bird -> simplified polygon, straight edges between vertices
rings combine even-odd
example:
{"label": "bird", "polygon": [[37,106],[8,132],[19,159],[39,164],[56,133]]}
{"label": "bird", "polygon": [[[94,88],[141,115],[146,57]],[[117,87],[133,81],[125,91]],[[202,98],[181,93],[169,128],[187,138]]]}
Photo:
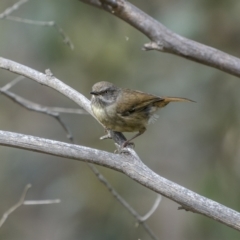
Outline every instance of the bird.
{"label": "bird", "polygon": [[105,81],[101,81],[94,84],[90,93],[92,95],[91,100],[91,108],[94,115],[99,122],[103,125],[106,130],[111,130],[117,132],[137,132],[133,137],[125,141],[122,145],[123,148],[130,144],[132,140],[141,135],[145,132],[149,123],[156,119],[156,111],[160,108],[164,107],[171,102],[195,102],[187,98],[173,97],[161,97],[135,90],[125,88],[121,88],[116,86],[112,83]]}

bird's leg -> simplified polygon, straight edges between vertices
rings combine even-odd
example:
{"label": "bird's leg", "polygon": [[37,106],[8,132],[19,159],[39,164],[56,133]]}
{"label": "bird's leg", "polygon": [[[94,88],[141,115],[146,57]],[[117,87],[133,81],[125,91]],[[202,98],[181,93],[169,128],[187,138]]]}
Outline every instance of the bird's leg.
{"label": "bird's leg", "polygon": [[126,141],[122,144],[122,148],[126,147],[128,144],[133,144],[129,142],[133,141],[132,140],[141,135],[145,132],[146,129],[145,128],[141,130],[138,132],[138,133],[128,140]]}

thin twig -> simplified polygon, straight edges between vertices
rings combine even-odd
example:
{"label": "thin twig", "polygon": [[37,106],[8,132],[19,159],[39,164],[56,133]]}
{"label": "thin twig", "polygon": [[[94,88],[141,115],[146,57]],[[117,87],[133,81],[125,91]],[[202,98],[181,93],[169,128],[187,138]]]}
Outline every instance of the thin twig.
{"label": "thin twig", "polygon": [[160,195],[158,195],[152,207],[149,211],[148,213],[141,217],[139,217],[139,221],[142,222],[146,221],[156,210],[158,207],[162,199],[162,196]]}
{"label": "thin twig", "polygon": [[[84,114],[88,115],[89,113],[83,109],[71,108],[55,107],[43,106],[39,104],[32,102],[26,99],[21,97],[18,95],[8,91],[11,88],[18,83],[24,79],[26,78],[22,76],[18,76],[10,82],[4,86],[0,88],[0,92],[14,101],[17,102],[18,98],[22,100],[24,102],[28,103],[28,105],[32,105],[31,104],[37,108],[41,108],[45,110],[46,110],[47,114],[49,112],[63,113],[70,114]],[[18,103],[21,105],[22,105],[20,102]],[[34,110],[35,112],[35,109],[31,109]],[[11,98],[13,97],[14,99]]]}
{"label": "thin twig", "polygon": [[0,88],[0,92],[16,103],[24,107],[29,110],[38,112],[46,114],[56,119],[60,124],[63,128],[67,134],[67,136],[71,141],[73,138],[73,137],[69,127],[67,126],[60,116],[60,115],[57,111],[51,110],[54,108],[50,108],[33,102],[21,97],[14,93],[7,91],[9,89],[23,79],[25,78],[21,76],[14,79],[14,80],[4,86],[5,87]]}
{"label": "thin twig", "polygon": [[59,199],[54,199],[52,200],[32,200],[24,201],[23,205],[43,205],[56,204],[61,202],[61,200]]}
{"label": "thin twig", "polygon": [[31,187],[31,184],[28,184],[24,189],[22,194],[18,202],[14,205],[8,210],[5,212],[0,220],[0,227],[2,226],[12,212],[13,212],[22,205],[26,196],[27,192]]}
{"label": "thin twig", "polygon": [[6,18],[8,16],[13,12],[17,10],[21,5],[26,3],[30,0],[21,0],[19,1],[10,7],[6,9],[3,13],[0,14],[0,19]]}
{"label": "thin twig", "polygon": [[7,16],[6,19],[9,20],[17,22],[19,22],[34,25],[36,25],[44,27],[54,27],[58,33],[59,33],[62,38],[64,43],[68,45],[71,49],[72,51],[74,48],[74,46],[72,42],[68,36],[67,36],[63,30],[56,22],[52,21],[39,21],[28,19],[26,19],[18,17],[11,16]]}
{"label": "thin twig", "polygon": [[23,80],[24,79],[26,78],[22,76],[19,76],[17,77],[0,89],[3,91],[6,91],[13,87],[15,85],[19,82]]}
{"label": "thin twig", "polygon": [[55,107],[49,107],[48,105],[47,109],[48,107],[48,110],[60,113],[71,114],[87,115],[88,115],[90,114],[83,109],[71,108]]}
{"label": "thin twig", "polygon": [[[155,240],[158,239],[158,238],[144,221],[145,221],[128,203],[125,199],[120,196],[119,194],[111,185],[99,171],[94,165],[90,164],[88,164],[89,167],[92,171],[97,177],[101,183],[105,186],[114,197],[116,200],[122,204],[124,208],[126,208],[131,215],[136,219],[138,223],[142,224],[142,225],[146,231],[151,237],[151,238]],[[154,206],[151,208],[150,212],[152,212],[150,215],[155,211],[157,207],[155,206],[157,204],[154,204]],[[146,220],[148,218],[147,216]],[[154,207],[154,210],[151,209],[153,209]]]}
{"label": "thin twig", "polygon": [[56,119],[63,128],[67,134],[68,139],[70,139],[70,141],[73,137],[70,129],[60,116],[61,115],[57,112],[53,111],[47,107],[33,102],[21,97],[14,93],[7,91],[2,90],[2,87],[0,90],[0,93],[4,94],[7,97],[16,103],[24,107],[29,110],[38,112],[46,114]]}
{"label": "thin twig", "polygon": [[5,223],[9,216],[11,214],[21,206],[24,205],[34,205],[51,204],[60,203],[60,199],[49,200],[33,201],[25,201],[26,196],[28,191],[31,187],[31,184],[27,184],[23,191],[23,192],[18,202],[5,212],[0,220],[0,229],[4,223]]}
{"label": "thin twig", "polygon": [[[9,91],[6,91],[4,90],[5,86],[2,88],[0,88],[0,92],[14,101],[17,102],[18,99],[23,99],[21,100],[28,103],[28,105],[36,106],[36,108],[40,108],[46,110],[46,114],[48,114],[50,112],[60,113],[71,114],[88,115],[90,114],[83,109],[72,108],[54,107],[44,106],[33,102],[21,97],[21,96],[18,95]],[[18,102],[21,106],[22,104]],[[35,109],[31,109],[34,111],[35,111]]]}
{"label": "thin twig", "polygon": [[29,19],[19,18],[21,17],[10,16],[10,14],[18,9],[23,4],[29,1],[30,0],[20,0],[20,1],[16,3],[12,6],[8,8],[2,13],[0,15],[0,19],[5,19],[17,22],[19,22],[27,24],[36,25],[46,27],[54,27],[58,33],[59,33],[62,38],[64,43],[70,47],[72,51],[74,48],[74,46],[72,42],[69,37],[68,37],[60,26],[54,21],[38,21]]}

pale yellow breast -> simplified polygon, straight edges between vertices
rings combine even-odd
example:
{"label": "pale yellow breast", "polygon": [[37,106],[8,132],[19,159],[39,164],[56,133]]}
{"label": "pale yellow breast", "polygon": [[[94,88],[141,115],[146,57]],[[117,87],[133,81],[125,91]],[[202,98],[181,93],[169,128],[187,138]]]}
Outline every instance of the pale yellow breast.
{"label": "pale yellow breast", "polygon": [[147,123],[147,119],[143,118],[138,118],[135,114],[128,116],[122,116],[116,113],[116,109],[111,105],[104,108],[97,106],[93,106],[92,104],[92,110],[97,119],[108,129],[110,129],[114,131],[123,132],[136,132],[146,127]]}
{"label": "pale yellow breast", "polygon": [[103,120],[107,118],[105,117],[107,117],[105,112],[102,108],[94,106],[95,105],[90,106],[92,107],[92,110],[96,118],[102,123],[105,121]]}

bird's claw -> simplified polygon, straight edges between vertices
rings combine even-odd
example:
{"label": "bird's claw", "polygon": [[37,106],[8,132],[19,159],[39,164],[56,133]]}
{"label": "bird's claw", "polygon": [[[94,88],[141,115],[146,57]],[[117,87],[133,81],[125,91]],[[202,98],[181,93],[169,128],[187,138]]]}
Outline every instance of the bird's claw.
{"label": "bird's claw", "polygon": [[122,149],[121,147],[120,149],[116,149],[114,152],[115,154],[126,155],[130,155],[131,154],[129,150],[126,148]]}
{"label": "bird's claw", "polygon": [[133,148],[131,149],[135,148],[135,144],[133,142],[129,142],[127,141],[123,143],[121,147],[123,148],[128,147]]}
{"label": "bird's claw", "polygon": [[118,147],[117,148],[114,152],[116,154],[122,154],[127,155],[131,154],[131,151],[130,153],[129,148],[133,149],[135,146],[136,145],[132,142],[124,142],[121,146],[117,144],[114,144]]}

